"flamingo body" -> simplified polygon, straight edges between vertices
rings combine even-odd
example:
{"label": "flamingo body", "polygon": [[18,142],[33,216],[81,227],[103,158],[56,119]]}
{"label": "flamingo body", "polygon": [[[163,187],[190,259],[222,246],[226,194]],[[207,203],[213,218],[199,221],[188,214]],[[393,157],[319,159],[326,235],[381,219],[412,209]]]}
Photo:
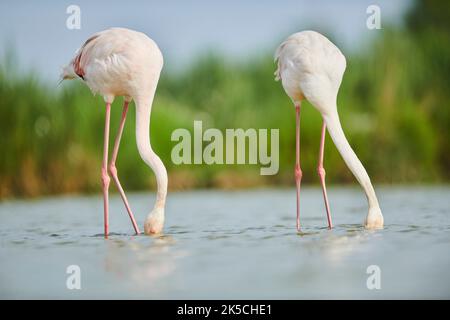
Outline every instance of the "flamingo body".
{"label": "flamingo body", "polygon": [[94,94],[98,93],[102,94],[107,102],[112,102],[115,96],[136,97],[151,91],[154,84],[158,79],[163,66],[163,56],[155,42],[143,33],[123,28],[112,28],[92,35],[78,51],[74,59],[64,70],[69,75],[82,78]]}
{"label": "flamingo body", "polygon": [[336,100],[338,92],[346,66],[346,59],[339,49],[330,41],[322,35],[313,31],[303,31],[292,35],[278,47],[274,58],[278,61],[278,68],[276,72],[277,80],[281,79],[283,87],[287,95],[295,102],[300,102],[305,98],[322,113],[327,112],[327,106],[332,102]]}

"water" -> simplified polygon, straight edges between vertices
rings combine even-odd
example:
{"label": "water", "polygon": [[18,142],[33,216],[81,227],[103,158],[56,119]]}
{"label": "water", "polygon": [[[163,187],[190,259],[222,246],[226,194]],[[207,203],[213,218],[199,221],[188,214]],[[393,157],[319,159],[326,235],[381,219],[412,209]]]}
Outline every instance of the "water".
{"label": "water", "polygon": [[[133,236],[132,228],[120,199],[114,195],[111,200],[111,237],[106,241],[102,236],[102,202],[100,197],[68,197],[0,203],[0,298],[205,298],[209,299],[226,298],[450,298],[450,240],[449,187],[411,188],[385,188],[377,188],[386,223],[385,230],[365,231],[361,226],[367,210],[363,193],[357,188],[331,188],[329,194],[335,227],[332,231],[326,229],[326,217],[320,190],[316,188],[302,188],[302,222],[304,227],[301,233],[295,232],[295,194],[293,189],[224,192],[214,191],[171,193],[168,202],[165,234],[161,236]],[[129,195],[137,220],[141,226],[154,198],[151,193]],[[66,267],[77,264],[81,269],[81,290],[68,290],[66,286]],[[369,265],[378,265],[381,271],[381,290],[368,290],[366,283],[369,276],[366,271]]]}

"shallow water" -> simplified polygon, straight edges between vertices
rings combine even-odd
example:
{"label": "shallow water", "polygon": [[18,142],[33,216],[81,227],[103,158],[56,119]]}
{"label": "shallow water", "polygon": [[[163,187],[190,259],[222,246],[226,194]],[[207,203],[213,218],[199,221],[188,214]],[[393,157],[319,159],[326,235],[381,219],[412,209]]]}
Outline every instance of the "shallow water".
{"label": "shallow water", "polygon": [[[0,203],[0,298],[204,298],[208,299],[227,298],[450,298],[450,242],[449,187],[409,188],[377,188],[387,227],[378,231],[368,231],[360,227],[367,211],[364,197],[359,188],[330,188],[329,193],[335,227],[332,231],[326,228],[326,218],[320,188],[303,188],[301,205],[303,230],[298,234],[295,229],[295,191],[291,189],[224,192],[214,191],[171,193],[168,202],[165,234],[161,236],[133,236],[133,230],[119,197],[114,194],[111,198],[110,229],[112,233],[107,241],[102,236],[102,201],[100,197],[68,197]],[[131,204],[140,227],[155,198],[151,193],[129,194]],[[81,290],[68,290],[66,285],[68,265],[78,265],[81,269]],[[381,271],[381,290],[368,290],[366,283],[369,276],[366,271],[369,265],[378,265]]]}

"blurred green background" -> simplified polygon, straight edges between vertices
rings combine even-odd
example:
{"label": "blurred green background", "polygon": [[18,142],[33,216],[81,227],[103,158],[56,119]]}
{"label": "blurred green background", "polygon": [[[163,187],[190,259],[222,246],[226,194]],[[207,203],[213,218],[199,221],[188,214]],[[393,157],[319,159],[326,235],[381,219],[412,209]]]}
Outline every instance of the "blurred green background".
{"label": "blurred green background", "polygon": [[[163,70],[153,107],[151,126],[151,138],[154,149],[161,157],[169,172],[169,189],[182,190],[193,188],[236,188],[272,185],[293,185],[293,171],[295,156],[295,112],[279,81],[275,83],[273,73],[276,67],[270,52],[254,54],[252,59],[230,60],[216,52],[210,52],[199,57],[187,68],[180,71]],[[392,27],[383,24],[382,33],[363,50],[347,55],[347,68],[338,100],[341,121],[348,139],[365,166],[373,182],[382,184],[447,183],[450,177],[450,104],[450,3],[436,0],[416,1],[407,14],[403,25]],[[88,193],[99,191],[104,119],[103,101],[101,97],[93,97],[87,87],[80,81],[66,82],[59,88],[42,80],[35,72],[21,73],[16,67],[20,62],[12,48],[0,63],[0,199],[68,193]],[[259,176],[259,165],[183,165],[175,166],[170,159],[171,148],[177,143],[170,141],[172,131],[180,127],[192,130],[194,120],[203,120],[203,128],[280,128],[280,172],[274,176]],[[154,176],[138,155],[134,134],[134,108],[130,108],[118,160],[119,175],[126,190],[148,189],[155,186]],[[316,109],[307,104],[302,110],[302,165],[305,183],[318,183],[316,168],[320,135],[321,119]],[[328,136],[327,138],[325,163],[328,183],[352,183],[356,182]],[[115,99],[112,112],[111,144],[119,123],[122,99]],[[333,40],[332,32],[326,35]]]}

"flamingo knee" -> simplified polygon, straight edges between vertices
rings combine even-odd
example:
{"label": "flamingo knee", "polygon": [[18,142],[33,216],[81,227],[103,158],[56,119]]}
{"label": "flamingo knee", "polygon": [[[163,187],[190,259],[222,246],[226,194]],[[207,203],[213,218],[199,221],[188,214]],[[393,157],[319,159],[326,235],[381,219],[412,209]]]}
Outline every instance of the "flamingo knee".
{"label": "flamingo knee", "polygon": [[301,180],[302,178],[302,171],[300,167],[301,166],[297,164],[295,167],[295,176],[296,180]]}
{"label": "flamingo knee", "polygon": [[114,163],[113,163],[108,166],[108,170],[109,174],[113,177],[117,177],[118,176],[117,171],[117,169]]}
{"label": "flamingo knee", "polygon": [[101,181],[102,179],[102,185],[104,189],[108,189],[110,184],[110,178],[105,168],[102,168]]}
{"label": "flamingo knee", "polygon": [[321,179],[325,179],[326,173],[325,168],[324,170],[323,166],[318,166],[317,171],[318,174]]}

